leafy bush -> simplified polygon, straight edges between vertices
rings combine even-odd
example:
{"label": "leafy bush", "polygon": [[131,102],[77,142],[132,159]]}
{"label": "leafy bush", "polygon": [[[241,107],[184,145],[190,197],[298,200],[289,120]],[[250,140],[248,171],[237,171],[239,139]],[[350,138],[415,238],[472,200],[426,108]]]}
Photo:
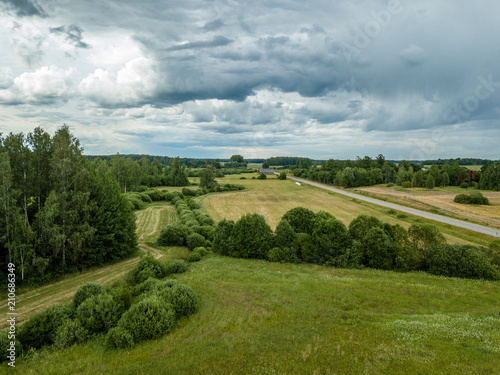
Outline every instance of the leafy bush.
{"label": "leafy bush", "polygon": [[294,250],[288,247],[275,247],[269,251],[267,257],[268,260],[272,262],[285,263],[295,263],[299,260],[297,258]]}
{"label": "leafy bush", "polygon": [[90,282],[84,284],[78,289],[73,298],[73,305],[76,310],[79,305],[83,302],[88,298],[93,296],[106,293],[103,286],[99,284]]}
{"label": "leafy bush", "polygon": [[193,200],[191,200],[188,205],[189,209],[193,210],[197,209],[201,209],[202,208],[201,204],[197,201]]}
{"label": "leafy bush", "polygon": [[212,225],[205,225],[200,227],[200,231],[199,233],[205,238],[210,241],[212,241],[214,237],[215,229]]}
{"label": "leafy bush", "polygon": [[466,189],[470,186],[469,185],[468,183],[464,181],[465,182],[463,182],[460,184],[460,188]]}
{"label": "leafy bush", "polygon": [[296,237],[296,234],[289,222],[286,220],[282,219],[277,226],[275,230],[274,243],[277,248],[283,247],[291,247]]}
{"label": "leafy bush", "polygon": [[131,306],[131,308],[123,315],[118,324],[119,327],[129,332],[132,336],[135,343],[145,340],[157,338],[171,331],[175,323],[175,314],[168,304],[162,303],[158,297],[154,296],[150,296]]}
{"label": "leafy bush", "polygon": [[188,316],[192,314],[197,312],[199,308],[199,302],[198,298],[193,289],[188,286],[181,284],[177,284],[170,287],[172,288],[164,289],[157,295],[170,305],[171,305],[175,312],[175,316],[179,318],[183,316]]}
{"label": "leafy bush", "polygon": [[357,241],[361,242],[366,234],[367,234],[369,230],[375,227],[382,227],[383,223],[377,218],[373,216],[364,215],[362,214],[357,217],[350,222],[349,227],[349,231],[351,238]]}
{"label": "leafy bush", "polygon": [[479,192],[473,192],[475,193],[467,194],[458,194],[454,199],[454,203],[467,204],[488,205],[489,205],[489,199]]}
{"label": "leafy bush", "polygon": [[196,247],[200,247],[204,246],[205,242],[205,238],[201,235],[197,233],[193,233],[186,238],[187,245],[189,250],[193,251]]}
{"label": "leafy bush", "polygon": [[83,302],[76,310],[76,317],[80,320],[82,327],[90,333],[102,333],[106,332],[117,324],[121,315],[120,306],[116,303],[111,295],[107,294],[102,294],[90,297]]}
{"label": "leafy bush", "polygon": [[389,209],[391,210],[388,210],[388,214],[394,215],[397,214],[397,211],[393,209]]}
{"label": "leafy bush", "polygon": [[393,262],[393,244],[390,237],[386,233],[383,228],[375,226],[371,228],[362,240],[363,250],[363,261],[365,265],[371,268],[382,269],[391,269]]}
{"label": "leafy bush", "polygon": [[477,279],[500,280],[500,269],[492,264],[489,259],[474,247],[467,246],[442,244],[434,247],[430,250],[427,258],[428,272],[437,275]]}
{"label": "leafy bush", "polygon": [[411,182],[409,181],[404,181],[401,186],[404,188],[411,188],[412,186]]}
{"label": "leafy bush", "polygon": [[73,320],[67,319],[56,331],[55,340],[54,345],[58,348],[62,349],[70,346],[77,343],[82,343],[86,341],[88,337],[88,331],[82,326],[81,321],[77,319]]}
{"label": "leafy bush", "polygon": [[136,286],[133,291],[133,295],[136,296],[143,294],[148,292],[157,286],[163,283],[162,281],[155,278],[150,278]]}
{"label": "leafy bush", "polygon": [[313,262],[315,255],[315,246],[312,239],[312,236],[306,233],[298,233],[295,240],[293,244],[293,248],[298,257],[302,260],[308,262]]}
{"label": "leafy bush", "polygon": [[341,221],[336,219],[329,219],[325,220],[320,220],[315,224],[312,236],[312,240],[316,247],[315,262],[321,264],[344,253],[350,244],[350,237],[347,229]]}
{"label": "leafy bush", "polygon": [[244,258],[250,258],[265,259],[272,243],[273,235],[271,229],[262,215],[261,215],[255,213],[243,215],[234,225],[231,235],[231,240],[234,245],[234,248],[238,254],[233,252],[232,256],[238,256]]}
{"label": "leafy bush", "polygon": [[312,234],[313,228],[316,220],[316,216],[313,211],[303,207],[295,207],[284,214],[282,218],[288,221],[296,233],[303,233]]}
{"label": "leafy bush", "polygon": [[14,340],[14,348],[12,348],[11,343],[13,340],[8,337],[9,335],[9,331],[1,331],[0,334],[0,349],[2,354],[0,357],[0,363],[9,359],[8,358],[11,354],[11,347],[15,352],[15,356],[19,356],[22,352],[22,346],[19,340]]}
{"label": "leafy bush", "polygon": [[166,274],[169,275],[174,274],[183,273],[187,271],[188,267],[185,261],[181,260],[174,260],[173,262],[169,264],[166,268]]}
{"label": "leafy bush", "polygon": [[142,201],[146,203],[152,203],[152,199],[149,194],[145,193],[141,193],[140,196]]}
{"label": "leafy bush", "polygon": [[149,190],[145,191],[145,195],[146,194],[150,197],[152,201],[158,201],[167,200],[167,196],[166,193],[156,189],[152,190]]}
{"label": "leafy bush", "polygon": [[174,223],[169,225],[161,231],[160,237],[158,239],[158,244],[162,246],[182,246],[186,244],[186,239],[191,233],[190,229],[186,226],[178,223]]}
{"label": "leafy bush", "polygon": [[267,178],[267,176],[263,173],[261,173],[257,178],[257,179],[262,180],[268,179]]}
{"label": "leafy bush", "polygon": [[215,229],[213,242],[212,243],[214,251],[218,252],[222,255],[229,255],[232,251],[233,247],[230,240],[232,231],[234,227],[235,223],[231,220],[223,219],[217,225]]}
{"label": "leafy bush", "polygon": [[43,311],[35,315],[20,326],[17,337],[23,346],[23,347],[28,348],[32,347],[36,349],[41,347],[44,345],[50,345],[54,343],[57,328],[61,326],[65,320],[73,318],[74,311],[72,307],[68,305],[61,305],[60,304],[50,306]]}
{"label": "leafy bush", "polygon": [[201,260],[201,255],[198,253],[192,252],[194,253],[189,254],[188,258],[187,256],[187,261],[190,262],[196,262]]}
{"label": "leafy bush", "polygon": [[158,260],[151,256],[146,256],[140,260],[133,270],[132,273],[134,281],[138,284],[143,282],[147,280],[147,279],[151,277],[156,278],[162,278],[164,275],[164,271],[161,264]]}
{"label": "leafy bush", "polygon": [[193,253],[198,253],[202,257],[206,256],[208,253],[207,249],[204,247],[196,247],[193,251]]}
{"label": "leafy bush", "polygon": [[104,345],[107,349],[130,348],[134,346],[134,340],[132,334],[127,330],[122,327],[118,326],[111,329],[107,334],[105,338]]}
{"label": "leafy bush", "polygon": [[283,173],[282,171],[278,177],[279,180],[286,180],[287,178],[286,172],[283,171]]}
{"label": "leafy bush", "polygon": [[397,218],[402,219],[406,218],[409,216],[406,214],[402,213],[398,213],[396,216]]}

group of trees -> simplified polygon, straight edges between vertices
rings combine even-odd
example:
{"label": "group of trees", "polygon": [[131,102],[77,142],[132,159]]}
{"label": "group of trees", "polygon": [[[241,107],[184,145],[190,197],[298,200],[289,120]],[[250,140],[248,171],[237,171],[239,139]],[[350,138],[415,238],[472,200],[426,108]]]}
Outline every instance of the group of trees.
{"label": "group of trees", "polygon": [[425,168],[422,164],[405,161],[401,161],[397,164],[385,159],[383,155],[379,155],[375,160],[366,155],[363,159],[341,161],[332,159],[306,169],[297,168],[293,170],[294,176],[305,178],[324,183],[347,187],[369,186],[384,183],[392,183],[407,187],[424,187],[432,189],[436,186],[458,186],[465,187],[474,186],[483,189],[500,190],[500,162],[483,166],[481,170],[473,174],[469,173],[466,167],[461,166],[456,162],[439,165],[433,165],[429,168]]}
{"label": "group of trees", "polygon": [[[265,160],[265,164],[269,166],[282,166],[291,168],[306,169],[310,168],[313,164],[312,160],[308,158],[298,157],[289,157],[281,156],[283,157],[277,156],[279,157],[271,157]],[[269,168],[264,166],[263,166],[263,168]]]}
{"label": "group of trees", "polygon": [[327,212],[321,211],[316,214],[310,210],[302,207],[296,207],[285,214],[273,233],[263,216],[256,214],[243,215],[237,222],[225,219],[217,224],[213,237],[213,250],[221,254],[234,257],[264,259],[279,262],[302,262],[354,268],[366,267],[379,269],[404,271],[419,270],[447,276],[490,279],[496,280],[500,279],[500,269],[478,247],[447,245],[443,236],[434,226],[426,224],[412,224],[408,230],[397,224],[391,225],[371,216],[361,215],[352,221],[348,228],[340,221]]}
{"label": "group of trees", "polygon": [[70,132],[68,126],[63,126],[52,137],[39,127],[27,135],[21,133],[0,137],[0,272],[5,272],[6,263],[12,262],[17,265],[20,280],[44,281],[64,272],[100,264],[124,257],[136,250],[135,219],[129,203],[121,196],[120,188],[111,171],[102,174],[102,169],[96,169],[84,158],[79,142]]}

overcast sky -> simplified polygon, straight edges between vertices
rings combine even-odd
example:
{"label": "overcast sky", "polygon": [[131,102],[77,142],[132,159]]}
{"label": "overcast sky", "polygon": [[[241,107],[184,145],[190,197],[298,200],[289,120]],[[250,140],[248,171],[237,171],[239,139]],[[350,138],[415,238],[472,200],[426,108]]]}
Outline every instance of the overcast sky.
{"label": "overcast sky", "polygon": [[500,2],[492,0],[385,1],[379,0],[248,1],[224,0],[0,0],[0,132],[29,132],[39,126],[52,133],[65,122],[80,140],[87,154],[142,153],[160,155],[202,157],[227,157],[237,153],[249,158],[281,155],[344,159],[383,154],[389,159],[424,159],[440,157],[476,157],[498,159],[500,135]]}

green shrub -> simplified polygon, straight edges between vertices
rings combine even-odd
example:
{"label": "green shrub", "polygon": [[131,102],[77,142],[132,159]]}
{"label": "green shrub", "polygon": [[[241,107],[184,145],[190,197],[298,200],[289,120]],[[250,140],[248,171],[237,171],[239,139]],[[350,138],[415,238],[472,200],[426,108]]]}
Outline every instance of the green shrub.
{"label": "green shrub", "polygon": [[393,187],[394,185],[394,183],[389,183],[385,186],[389,187]]}
{"label": "green shrub", "polygon": [[[296,237],[296,234],[292,227],[288,221],[284,219],[282,219],[277,226],[275,230],[274,245],[279,248],[290,247],[293,243]],[[269,253],[268,256],[269,258]]]}
{"label": "green shrub", "polygon": [[193,251],[193,253],[198,253],[202,257],[206,256],[208,253],[207,249],[204,247],[196,247]]}
{"label": "green shrub", "polygon": [[107,349],[130,348],[134,346],[134,340],[132,334],[127,330],[122,327],[118,326],[111,329],[107,334],[105,338],[104,345]]}
{"label": "green shrub", "polygon": [[212,218],[206,214],[202,214],[198,216],[197,219],[201,226],[212,226],[215,224]]}
{"label": "green shrub", "polygon": [[138,284],[144,282],[150,277],[155,278],[162,278],[164,275],[164,271],[161,264],[158,260],[151,256],[146,256],[140,260],[133,270],[132,273],[134,281]]}
{"label": "green shrub", "polygon": [[397,211],[393,209],[389,209],[391,210],[388,210],[388,214],[394,215],[397,214]]}
{"label": "green shrub", "polygon": [[186,242],[189,250],[193,250],[197,247],[199,247],[204,246],[205,242],[205,238],[201,235],[197,233],[193,233],[186,238]]}
{"label": "green shrub", "polygon": [[474,192],[470,194],[458,194],[454,199],[454,203],[467,204],[488,205],[489,205],[489,199],[479,192]]}
{"label": "green shrub", "polygon": [[466,189],[470,186],[469,185],[468,183],[464,181],[465,182],[463,182],[460,184],[460,188]]}
{"label": "green shrub", "polygon": [[186,239],[191,233],[190,229],[186,226],[178,223],[174,223],[169,225],[161,231],[160,237],[158,239],[158,244],[162,246],[182,246],[186,244]]}
{"label": "green shrub", "polygon": [[127,200],[132,204],[133,210],[141,210],[146,208],[147,207],[146,203],[143,202],[142,199],[135,197],[127,196]]}
{"label": "green shrub", "polygon": [[223,219],[219,222],[215,228],[214,237],[212,242],[214,250],[222,255],[228,255],[232,252],[233,248],[231,240],[231,234],[235,224],[232,220]]}
{"label": "green shrub", "polygon": [[187,257],[187,261],[190,262],[196,262],[201,260],[201,255],[198,253],[193,252]]}
{"label": "green shrub", "polygon": [[152,203],[152,198],[146,193],[141,193],[140,196],[142,201],[146,203]]}
{"label": "green shrub", "polygon": [[33,348],[37,349],[45,345],[52,345],[54,342],[57,328],[61,326],[67,319],[71,319],[73,317],[74,311],[70,305],[63,305],[57,304],[48,307],[43,311],[35,315],[20,326],[17,337],[25,349],[26,348]]}
{"label": "green shrub", "polygon": [[200,231],[199,233],[206,239],[210,241],[212,241],[214,237],[215,229],[215,227],[210,225],[205,225],[200,227]]}
{"label": "green shrub", "polygon": [[500,280],[500,269],[492,264],[490,260],[483,254],[475,248],[470,246],[442,244],[434,247],[429,251],[427,258],[428,272],[437,275],[475,279]]}
{"label": "green shrub", "polygon": [[312,240],[315,245],[316,250],[313,262],[321,264],[326,262],[343,254],[350,244],[350,238],[348,230],[340,220],[334,219],[329,219],[327,220],[320,220],[315,224],[312,236]]}
{"label": "green shrub", "polygon": [[0,331],[0,349],[2,354],[0,357],[0,363],[9,360],[8,356],[11,356],[11,348],[15,355],[13,356],[18,357],[22,352],[22,346],[20,341],[16,339],[14,341],[14,347],[12,347],[11,343],[13,340],[9,338],[9,331]]}
{"label": "green shrub", "polygon": [[169,264],[166,268],[166,274],[169,275],[174,274],[183,273],[187,271],[188,267],[185,261],[181,260],[174,260],[173,262]]}
{"label": "green shrub", "polygon": [[164,303],[156,296],[150,296],[132,305],[130,309],[123,315],[118,324],[119,327],[129,332],[132,336],[135,343],[145,340],[157,338],[171,331],[175,323],[175,314],[169,305]]}
{"label": "green shrub", "polygon": [[411,188],[412,186],[410,181],[404,181],[401,186],[404,188]]}
{"label": "green shrub", "polygon": [[133,291],[133,295],[136,296],[148,292],[160,284],[164,282],[155,278],[150,278],[136,286]]}
{"label": "green shrub", "polygon": [[116,303],[111,295],[107,294],[103,294],[94,296],[87,299],[76,309],[76,317],[80,320],[82,327],[90,333],[104,333],[117,324],[121,316],[120,305]]}
{"label": "green shrub", "polygon": [[65,348],[77,343],[82,343],[88,340],[88,331],[82,326],[81,321],[77,319],[72,320],[67,319],[56,331],[55,340],[54,345],[60,349]]}
{"label": "green shrub", "polygon": [[267,178],[267,176],[263,173],[261,173],[257,178],[257,179],[262,180],[268,179]]}
{"label": "green shrub", "polygon": [[298,206],[292,209],[285,213],[282,218],[288,221],[292,227],[295,233],[303,233],[312,234],[313,228],[316,221],[316,216],[313,211],[303,207]]}
{"label": "green shrub", "polygon": [[166,288],[159,292],[158,295],[161,299],[171,306],[175,312],[175,316],[179,318],[183,316],[188,316],[192,314],[197,312],[199,308],[199,301],[197,296],[193,289],[188,286],[181,284],[176,284],[170,288]]}
{"label": "green shrub", "polygon": [[298,259],[297,258],[294,250],[288,247],[275,247],[269,251],[267,257],[268,260],[272,262],[285,263],[297,263]]}
{"label": "green shrub", "polygon": [[397,218],[402,219],[408,218],[408,215],[403,213],[398,213],[396,216]]}
{"label": "green shrub", "polygon": [[234,225],[231,236],[235,251],[229,255],[245,258],[265,259],[272,243],[273,235],[272,230],[266,222],[265,218],[261,215],[255,213],[243,215]]}
{"label": "green shrub", "polygon": [[90,282],[84,284],[78,289],[73,298],[73,305],[76,310],[79,305],[83,302],[88,298],[93,296],[106,293],[103,286],[99,284]]}
{"label": "green shrub", "polygon": [[286,172],[283,171],[283,173],[282,171],[278,177],[279,180],[286,180],[287,178]]}
{"label": "green shrub", "polygon": [[145,195],[146,194],[150,197],[152,201],[158,201],[167,200],[166,197],[166,193],[156,189],[152,190],[149,190],[145,191]]}
{"label": "green shrub", "polygon": [[362,241],[364,237],[368,232],[371,229],[375,227],[383,227],[383,223],[376,217],[362,214],[357,217],[350,222],[349,227],[349,231],[351,238],[357,241]]}
{"label": "green shrub", "polygon": [[188,205],[189,209],[193,210],[197,209],[201,209],[202,207],[200,203],[194,200],[191,200]]}

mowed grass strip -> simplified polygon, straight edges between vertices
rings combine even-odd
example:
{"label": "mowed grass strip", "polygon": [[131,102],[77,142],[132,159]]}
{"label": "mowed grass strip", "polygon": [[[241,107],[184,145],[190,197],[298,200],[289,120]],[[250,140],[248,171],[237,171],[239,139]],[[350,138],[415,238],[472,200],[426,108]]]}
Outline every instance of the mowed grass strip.
{"label": "mowed grass strip", "polygon": [[202,203],[207,212],[217,222],[225,218],[237,221],[245,213],[258,213],[264,216],[272,229],[276,227],[284,213],[297,206],[302,206],[310,209],[315,212],[322,210],[330,213],[343,222],[347,227],[354,218],[361,214],[371,215],[377,217],[384,222],[401,225],[407,229],[414,222],[430,223],[437,226],[443,233],[449,243],[477,245],[478,244],[488,246],[494,238],[486,235],[406,214],[399,218],[393,214],[389,214],[387,208],[364,202],[307,185],[298,185],[292,180],[278,180],[273,176],[265,180],[252,180],[250,175],[245,174],[246,179],[240,180],[239,175],[227,176],[223,179],[219,179],[219,183],[233,183],[245,186],[248,190],[242,191],[209,195],[202,198]]}
{"label": "mowed grass strip", "polygon": [[166,205],[164,202],[151,205],[144,210],[138,211],[136,214],[137,233],[139,242],[145,242],[153,240],[157,238],[163,228],[169,224],[176,222],[178,220],[175,208],[171,205]]}
{"label": "mowed grass strip", "polygon": [[399,273],[371,270],[344,270],[311,265],[279,264],[256,260],[235,259],[212,255],[191,266],[189,271],[175,278],[192,287],[201,298],[201,311],[187,319],[183,319],[173,332],[159,339],[141,344],[130,350],[104,351],[101,340],[59,351],[49,349],[17,362],[17,370],[24,374],[36,373],[51,374],[280,374],[496,374],[500,365],[500,315],[499,311],[500,283],[436,277],[422,273]]}

